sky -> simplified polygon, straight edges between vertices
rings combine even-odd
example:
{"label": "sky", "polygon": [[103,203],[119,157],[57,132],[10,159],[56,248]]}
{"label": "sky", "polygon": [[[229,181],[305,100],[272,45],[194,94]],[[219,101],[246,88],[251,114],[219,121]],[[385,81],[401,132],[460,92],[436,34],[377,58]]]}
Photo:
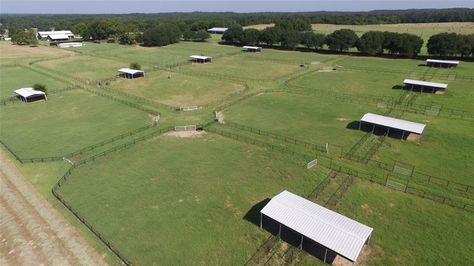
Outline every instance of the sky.
{"label": "sky", "polygon": [[211,12],[223,12],[227,11],[236,12],[262,12],[266,11],[275,12],[323,11],[364,11],[386,9],[436,8],[466,7],[470,8],[474,8],[474,0],[398,0],[394,1],[390,0],[297,0],[293,1],[271,0],[242,0],[238,1],[232,0],[213,0],[209,1],[191,0],[176,0],[172,1],[156,0],[104,0],[100,1],[94,0],[49,0],[45,1],[41,0],[0,0],[0,13],[19,13],[26,14],[30,13],[41,14],[107,14],[138,13],[192,12],[194,11]]}

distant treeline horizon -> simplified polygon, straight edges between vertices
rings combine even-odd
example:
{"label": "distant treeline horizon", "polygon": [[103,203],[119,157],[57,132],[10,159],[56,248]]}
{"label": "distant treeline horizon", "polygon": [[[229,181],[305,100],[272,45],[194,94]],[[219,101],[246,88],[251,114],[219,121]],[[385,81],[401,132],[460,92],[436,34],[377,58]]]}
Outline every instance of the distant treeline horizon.
{"label": "distant treeline horizon", "polygon": [[102,19],[107,19],[122,23],[133,23],[143,30],[160,22],[174,22],[188,24],[199,24],[198,29],[217,26],[228,27],[235,25],[248,26],[248,25],[276,23],[282,19],[295,18],[303,18],[313,24],[363,25],[378,24],[421,23],[466,22],[474,22],[474,9],[468,8],[450,8],[448,9],[419,9],[397,10],[379,10],[360,12],[321,11],[309,12],[269,12],[247,13],[219,12],[186,12],[164,13],[141,13],[119,14],[0,14],[1,28],[36,28],[43,30],[51,28],[62,29],[68,29],[79,23],[88,23]]}

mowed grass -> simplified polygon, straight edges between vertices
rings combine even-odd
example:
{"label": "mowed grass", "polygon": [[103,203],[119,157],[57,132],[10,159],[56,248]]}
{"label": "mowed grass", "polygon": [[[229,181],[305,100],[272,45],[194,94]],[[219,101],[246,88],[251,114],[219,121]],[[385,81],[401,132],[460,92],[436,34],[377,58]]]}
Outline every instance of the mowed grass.
{"label": "mowed grass", "polygon": [[1,126],[0,137],[6,144],[22,158],[60,156],[65,154],[146,125],[150,122],[148,114],[114,101],[79,90],[75,90],[49,96],[48,101],[41,101],[28,104],[19,103],[3,106],[0,111],[0,122]]}
{"label": "mowed grass", "polygon": [[72,56],[73,54],[71,51],[61,50],[51,47],[44,46],[40,45],[36,47],[28,46],[15,45],[8,41],[0,41],[0,58],[3,62],[18,63],[18,61],[23,61],[41,58],[55,58],[59,57]]}
{"label": "mowed grass", "polygon": [[474,122],[438,117],[426,117],[419,115],[405,113],[402,118],[411,121],[419,122],[427,124],[420,144],[409,141],[403,141],[391,138],[387,138],[387,142],[378,151],[376,156],[382,161],[392,162],[395,160],[407,163],[415,166],[415,170],[449,180],[463,183],[473,185],[472,173],[474,173],[474,152],[474,137],[472,134],[474,126]]}
{"label": "mowed grass", "polygon": [[32,70],[18,66],[4,66],[0,65],[0,98],[4,98],[12,96],[15,96],[14,90],[21,88],[30,87],[37,83],[46,85],[48,91],[52,91],[64,88],[67,85],[63,82],[48,76],[46,76]]}
{"label": "mowed grass", "polygon": [[371,110],[370,106],[361,105],[339,102],[330,98],[320,98],[317,96],[308,96],[283,93],[272,93],[257,96],[236,105],[224,111],[225,119],[234,122],[247,125],[253,127],[270,131],[274,133],[292,137],[317,144],[323,144],[327,143],[342,146],[347,150],[363,136],[363,132],[355,130],[347,129],[348,124],[356,120],[359,120],[362,115]]}
{"label": "mowed grass", "polygon": [[370,251],[368,258],[367,265],[471,265],[470,259],[474,251],[474,234],[472,230],[474,226],[474,213],[461,210],[403,193],[385,188],[379,185],[356,179],[353,185],[345,195],[336,210],[349,217],[374,228],[370,242]]}
{"label": "mowed grass", "polygon": [[62,75],[72,79],[89,80],[91,81],[111,78],[117,75],[117,69],[125,67],[129,67],[129,63],[124,63],[114,60],[112,60],[90,56],[76,55],[76,56],[52,60],[38,62],[36,65],[39,67],[45,68],[48,70],[53,70],[58,75]]}
{"label": "mowed grass", "polygon": [[159,137],[79,168],[68,178],[68,182],[60,187],[59,193],[134,264],[147,265],[161,264],[168,265],[221,265],[244,264],[270,234],[252,222],[258,221],[258,213],[252,213],[250,221],[245,217],[253,206],[285,189],[304,195],[309,194],[326,173],[317,168],[310,170],[269,155],[266,150],[211,134],[207,134],[201,137],[182,139],[166,136]]}
{"label": "mowed grass", "polygon": [[111,87],[114,89],[162,103],[174,106],[185,106],[202,105],[215,102],[232,94],[245,90],[245,86],[241,84],[206,78],[205,76],[201,77],[193,76],[170,72],[160,71],[149,73],[144,78],[134,79],[133,80],[123,79],[113,83]]}

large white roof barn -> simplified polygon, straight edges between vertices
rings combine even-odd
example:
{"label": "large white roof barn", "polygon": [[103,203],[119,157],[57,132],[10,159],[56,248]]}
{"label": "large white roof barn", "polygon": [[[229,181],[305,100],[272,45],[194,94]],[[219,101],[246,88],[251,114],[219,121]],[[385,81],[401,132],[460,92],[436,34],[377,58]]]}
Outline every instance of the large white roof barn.
{"label": "large white roof barn", "polygon": [[145,75],[145,72],[141,70],[134,69],[128,68],[120,68],[122,69],[118,69],[119,75],[126,78],[132,79],[137,77],[141,77]]}
{"label": "large white roof barn", "polygon": [[295,231],[301,235],[301,243],[300,247],[302,247],[304,238],[308,238],[326,247],[325,260],[328,248],[355,263],[363,247],[368,241],[374,228],[372,228],[326,208],[306,199],[285,190],[272,198],[265,207],[261,210],[261,214],[272,219],[280,224],[280,234],[281,232],[281,224]]}
{"label": "large white roof barn", "polygon": [[21,88],[14,91],[24,102],[28,103],[28,99],[32,99],[41,97],[47,100],[47,97],[45,93],[46,92],[35,90],[32,88]]}
{"label": "large white roof barn", "polygon": [[428,59],[427,59],[426,62],[428,66],[437,67],[456,67],[458,66],[460,62],[459,61],[449,60]]}
{"label": "large white roof barn", "polygon": [[242,50],[249,52],[260,52],[262,51],[262,47],[254,46],[244,46],[243,45]]}
{"label": "large white roof barn", "polygon": [[212,57],[199,55],[191,55],[190,58],[192,62],[201,63],[205,63],[210,62],[212,61]]}
{"label": "large white roof barn", "polygon": [[400,119],[381,115],[371,113],[367,113],[362,117],[360,121],[359,128],[360,129],[362,122],[369,123],[373,125],[374,130],[376,125],[377,125],[389,128],[397,129],[398,130],[402,130],[403,132],[402,138],[406,137],[405,136],[405,132],[414,133],[418,135],[422,135],[424,130],[426,126],[425,124],[418,123]]}
{"label": "large white roof barn", "polygon": [[73,38],[75,37],[73,33],[69,30],[62,30],[58,31],[39,31],[38,34],[38,39],[47,39],[48,37],[52,37],[55,35],[67,35],[67,38]]}
{"label": "large white roof barn", "polygon": [[419,89],[424,92],[425,88],[429,89],[430,91],[434,93],[438,91],[442,91],[443,92],[448,88],[448,84],[424,81],[408,79],[405,79],[403,82],[406,89],[410,89],[412,90]]}
{"label": "large white roof barn", "polygon": [[227,32],[228,28],[222,27],[215,27],[208,29],[209,34],[210,33],[217,34],[223,34],[226,30]]}

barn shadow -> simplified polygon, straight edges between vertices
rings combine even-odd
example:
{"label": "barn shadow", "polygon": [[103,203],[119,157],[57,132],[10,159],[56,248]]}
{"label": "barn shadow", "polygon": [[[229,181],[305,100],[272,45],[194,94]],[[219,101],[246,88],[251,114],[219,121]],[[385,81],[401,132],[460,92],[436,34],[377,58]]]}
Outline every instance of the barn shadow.
{"label": "barn shadow", "polygon": [[261,201],[253,206],[252,207],[244,216],[243,219],[248,221],[258,226],[260,226],[260,212],[266,205],[270,200],[270,198],[268,198],[266,199]]}
{"label": "barn shadow", "polygon": [[392,90],[403,90],[404,88],[404,86],[400,85],[396,85],[392,87]]}

